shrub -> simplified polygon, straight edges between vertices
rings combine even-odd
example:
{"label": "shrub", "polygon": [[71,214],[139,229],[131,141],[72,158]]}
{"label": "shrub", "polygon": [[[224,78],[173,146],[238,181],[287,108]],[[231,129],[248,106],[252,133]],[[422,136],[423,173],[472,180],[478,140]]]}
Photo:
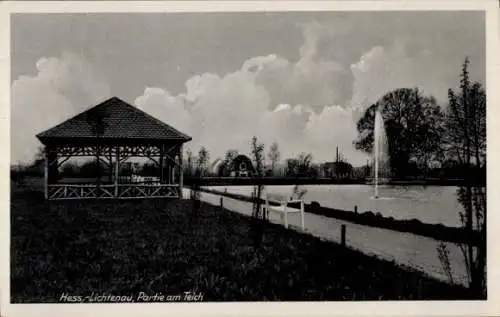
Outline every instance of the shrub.
{"label": "shrub", "polygon": [[314,209],[316,208],[320,208],[321,206],[317,201],[313,201],[310,203],[310,207]]}

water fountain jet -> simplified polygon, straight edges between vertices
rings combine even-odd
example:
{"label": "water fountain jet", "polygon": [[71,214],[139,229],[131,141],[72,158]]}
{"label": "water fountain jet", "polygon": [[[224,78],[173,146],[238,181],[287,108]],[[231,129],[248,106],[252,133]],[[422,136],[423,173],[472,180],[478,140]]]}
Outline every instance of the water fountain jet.
{"label": "water fountain jet", "polygon": [[382,115],[378,108],[375,113],[374,132],[374,146],[373,150],[374,168],[374,198],[377,199],[379,198],[379,194],[380,172],[387,172],[388,170],[389,155],[388,150],[387,134],[386,133],[385,126]]}

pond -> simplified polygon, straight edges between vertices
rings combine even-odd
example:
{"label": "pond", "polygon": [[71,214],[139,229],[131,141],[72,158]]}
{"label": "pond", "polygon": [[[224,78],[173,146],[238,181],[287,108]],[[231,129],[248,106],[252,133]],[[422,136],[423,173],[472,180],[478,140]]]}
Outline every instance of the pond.
{"label": "pond", "polygon": [[[373,186],[367,185],[303,185],[307,191],[304,197],[305,202],[317,201],[321,206],[338,209],[353,211],[356,204],[359,212],[369,211],[381,213],[384,217],[392,217],[396,219],[417,219],[424,223],[435,224],[441,223],[446,226],[453,227],[461,226],[459,215],[463,208],[458,201],[456,193],[458,188],[451,186],[393,186],[387,185],[379,186],[379,198],[375,200]],[[245,195],[251,195],[253,186],[212,186],[211,189],[222,191],[226,189],[230,193]],[[268,193],[288,196],[292,194],[294,185],[287,186],[265,186]]]}

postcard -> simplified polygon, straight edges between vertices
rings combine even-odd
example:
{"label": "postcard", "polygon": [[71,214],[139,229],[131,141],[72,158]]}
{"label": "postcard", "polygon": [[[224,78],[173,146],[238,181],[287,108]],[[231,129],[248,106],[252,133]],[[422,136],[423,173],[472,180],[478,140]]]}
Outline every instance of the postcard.
{"label": "postcard", "polygon": [[304,316],[436,316],[493,315],[500,312],[498,294],[500,275],[495,229],[500,219],[496,211],[498,178],[495,163],[500,149],[494,137],[499,106],[499,10],[496,1],[290,1],[187,1],[109,1],[47,2],[13,1],[0,4],[2,87],[1,108],[3,159],[1,316],[167,315],[176,316]]}

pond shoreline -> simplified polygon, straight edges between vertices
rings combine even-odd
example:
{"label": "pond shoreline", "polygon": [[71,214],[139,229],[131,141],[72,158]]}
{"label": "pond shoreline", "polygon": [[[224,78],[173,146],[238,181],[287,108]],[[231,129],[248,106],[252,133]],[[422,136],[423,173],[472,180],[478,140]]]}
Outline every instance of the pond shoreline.
{"label": "pond shoreline", "polygon": [[[354,179],[348,178],[324,178],[294,177],[263,177],[258,180],[264,185],[365,185],[370,184],[373,182],[371,178],[358,178]],[[458,187],[464,185],[464,180],[460,179],[441,179],[437,178],[427,179],[393,179],[395,178],[385,181],[383,185],[398,186],[454,186]],[[246,185],[255,185],[257,181],[255,178],[218,177],[204,177],[196,181],[201,186],[223,186]],[[475,179],[474,184],[481,186],[485,186],[485,182],[480,179]],[[185,178],[185,185],[191,185],[196,180]]]}
{"label": "pond shoreline", "polygon": [[[454,227],[449,227],[442,224],[432,224],[424,223],[416,219],[400,220],[389,217],[384,217],[379,212],[375,213],[371,211],[360,212],[324,207],[314,201],[305,205],[305,211],[311,213],[331,218],[348,221],[356,224],[385,229],[401,232],[411,233],[441,241],[465,244],[471,243],[477,245],[480,237],[476,233],[472,236],[462,228]],[[212,189],[202,188],[201,191],[219,195],[234,199],[248,202],[252,202],[252,198],[248,196],[237,194],[224,192]]]}

